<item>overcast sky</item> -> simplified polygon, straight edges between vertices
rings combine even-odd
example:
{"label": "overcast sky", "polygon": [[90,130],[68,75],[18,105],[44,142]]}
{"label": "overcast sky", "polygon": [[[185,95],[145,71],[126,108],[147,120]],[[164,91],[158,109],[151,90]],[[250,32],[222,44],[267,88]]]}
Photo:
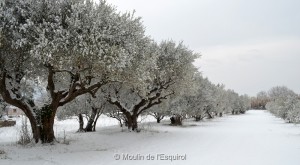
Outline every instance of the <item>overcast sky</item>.
{"label": "overcast sky", "polygon": [[141,16],[146,28],[146,34],[152,36],[157,42],[166,39],[172,39],[176,41],[182,41],[193,50],[200,53],[202,57],[194,63],[200,71],[214,83],[223,83],[228,88],[232,89],[241,94],[248,94],[254,97],[260,90],[269,90],[272,86],[284,85],[300,94],[300,0],[108,0],[108,2],[116,6],[119,11],[130,11],[135,10],[137,16]]}

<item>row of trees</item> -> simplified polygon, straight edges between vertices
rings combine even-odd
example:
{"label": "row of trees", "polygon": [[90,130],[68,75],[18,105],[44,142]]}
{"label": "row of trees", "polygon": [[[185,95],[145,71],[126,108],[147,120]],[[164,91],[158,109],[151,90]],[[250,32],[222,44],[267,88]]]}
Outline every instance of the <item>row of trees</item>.
{"label": "row of trees", "polygon": [[300,121],[300,98],[298,94],[284,86],[278,86],[270,89],[268,93],[269,102],[266,104],[266,108],[272,113],[276,116],[281,118],[287,121],[288,122],[295,123],[299,123]]}
{"label": "row of trees", "polygon": [[[221,117],[225,114],[238,114],[245,113],[246,110],[250,109],[251,99],[246,95],[240,96],[232,90],[226,90],[223,85],[215,85],[206,78],[203,78],[197,71],[193,78],[189,84],[194,86],[187,88],[186,86],[184,90],[189,90],[189,92],[175,93],[173,88],[169,97],[163,98],[163,102],[144,107],[141,109],[135,109],[136,103],[142,100],[139,95],[135,93],[131,86],[125,83],[110,83],[102,87],[102,91],[97,93],[97,97],[93,98],[89,95],[80,96],[60,110],[58,114],[59,119],[64,119],[69,117],[78,116],[79,126],[79,131],[95,131],[95,126],[100,115],[103,114],[118,120],[121,126],[126,125],[130,128],[137,128],[137,120],[140,115],[150,115],[156,118],[158,124],[159,122],[166,117],[171,117],[171,124],[178,125],[182,125],[182,120],[189,118],[194,118],[197,122],[205,118],[213,118],[217,116]],[[83,117],[86,117],[87,121],[86,127],[83,129]],[[118,104],[112,103],[112,99],[119,103]],[[134,117],[134,123],[131,123],[132,117]],[[124,114],[129,113],[129,117]]]}
{"label": "row of trees", "polygon": [[295,123],[299,123],[300,121],[300,96],[297,94],[292,90],[284,86],[277,86],[272,88],[268,91],[262,91],[258,93],[256,97],[251,98],[251,108],[254,109],[266,109],[268,110],[276,116],[281,118],[287,121],[288,122]]}
{"label": "row of trees", "polygon": [[143,26],[139,17],[135,17],[133,13],[119,13],[113,7],[102,0],[97,4],[89,0],[4,0],[0,5],[0,91],[1,99],[6,103],[20,108],[29,119],[33,136],[35,142],[49,143],[55,139],[53,128],[54,120],[58,111],[64,111],[72,115],[77,114],[81,120],[83,113],[88,119],[88,123],[85,129],[81,123],[80,130],[90,131],[95,129],[96,122],[101,113],[105,113],[120,120],[125,122],[129,129],[137,131],[138,125],[137,120],[140,115],[147,113],[162,117],[168,111],[175,115],[173,122],[192,115],[197,119],[202,118],[204,113],[211,117],[215,114],[221,115],[226,112],[237,113],[243,113],[250,106],[249,97],[241,96],[230,90],[225,90],[224,86],[212,84],[199,73],[192,63],[199,55],[181,43],[176,43],[172,41],[165,41],[157,43],[145,35]]}

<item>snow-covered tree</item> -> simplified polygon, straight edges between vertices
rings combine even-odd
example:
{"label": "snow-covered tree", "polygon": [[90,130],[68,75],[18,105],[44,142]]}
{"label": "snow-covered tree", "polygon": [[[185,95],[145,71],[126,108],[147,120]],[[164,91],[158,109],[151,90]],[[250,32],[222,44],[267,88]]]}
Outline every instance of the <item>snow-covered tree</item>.
{"label": "snow-covered tree", "polygon": [[227,90],[228,94],[229,107],[228,107],[232,115],[233,114],[238,114],[239,112],[239,102],[238,97],[239,97],[237,93],[235,91],[231,90]]}
{"label": "snow-covered tree", "polygon": [[181,43],[177,44],[172,41],[165,41],[160,44],[161,45],[151,44],[147,47],[142,47],[140,53],[146,58],[140,59],[135,59],[137,63],[135,70],[139,70],[132,77],[142,81],[127,83],[117,84],[117,86],[112,86],[107,98],[110,103],[116,105],[126,117],[128,122],[128,129],[136,130],[138,126],[137,121],[138,116],[145,112],[153,106],[161,103],[170,96],[176,93],[180,93],[183,89],[187,88],[188,84],[196,70],[192,63],[198,56]]}
{"label": "snow-covered tree", "polygon": [[[4,101],[21,109],[30,120],[33,136],[36,142],[40,140],[44,143],[52,142],[55,138],[53,129],[54,119],[57,109],[72,101],[79,96],[85,94],[95,95],[99,88],[110,81],[123,79],[122,74],[131,63],[132,58],[138,55],[135,51],[135,45],[141,41],[144,36],[144,29],[139,19],[128,13],[124,14],[117,13],[114,8],[102,1],[96,4],[91,1],[79,0],[75,1],[71,0],[45,0],[41,1],[35,0],[14,0],[16,1],[5,0],[0,8],[0,92]],[[31,94],[22,85],[30,81],[33,82],[46,82],[44,88],[48,94],[48,99],[43,106],[39,107],[34,99],[26,97]]]}
{"label": "snow-covered tree", "polygon": [[170,104],[170,108],[171,114],[170,118],[171,122],[171,125],[181,125],[183,124],[183,120],[188,118],[190,116],[188,116],[190,109],[190,105],[188,103],[189,100],[183,96],[182,95],[178,95],[180,96],[175,97]]}
{"label": "snow-covered tree", "polygon": [[292,108],[288,111],[287,115],[287,119],[289,122],[296,123],[300,123],[300,101],[298,98],[297,100],[293,100],[293,102],[291,99],[290,108]]}
{"label": "snow-covered tree", "polygon": [[267,104],[266,108],[272,113],[278,117],[283,118],[283,119],[288,121],[289,122],[295,122],[295,123],[299,122],[299,112],[300,106],[299,108],[300,103],[299,96],[293,91],[284,86],[278,86],[270,89],[268,93],[271,101],[267,103]]}
{"label": "snow-covered tree", "polygon": [[300,121],[300,102],[299,98],[295,97],[288,97],[286,101],[285,102],[285,109],[287,110],[286,119],[288,122],[295,123],[299,123]]}
{"label": "snow-covered tree", "polygon": [[[198,102],[198,114],[195,115],[201,118],[200,119],[204,117],[211,118],[213,118],[214,114],[216,114],[218,110],[220,102],[218,102],[220,98],[220,94],[216,85],[212,84],[207,78],[202,78],[201,80],[200,78],[198,93],[197,98]],[[195,102],[196,103],[197,105],[197,102]]]}
{"label": "snow-covered tree", "polygon": [[240,95],[238,99],[239,103],[239,113],[245,114],[244,113],[251,108],[251,100],[249,96],[247,95],[241,95],[241,97]]}
{"label": "snow-covered tree", "polygon": [[205,117],[213,118],[212,117],[212,111],[214,106],[216,102],[213,89],[213,84],[206,78],[204,78],[200,75],[196,77],[194,82],[196,86],[195,89],[196,90],[194,94],[189,94],[191,95],[184,97],[186,98],[190,108],[188,114],[196,119],[197,122]]}
{"label": "snow-covered tree", "polygon": [[217,84],[215,87],[215,102],[216,100],[215,105],[215,110],[216,116],[218,113],[219,117],[222,117],[225,112],[226,114],[226,109],[228,105],[228,100],[227,98],[228,94],[226,93],[225,86],[221,84]]}

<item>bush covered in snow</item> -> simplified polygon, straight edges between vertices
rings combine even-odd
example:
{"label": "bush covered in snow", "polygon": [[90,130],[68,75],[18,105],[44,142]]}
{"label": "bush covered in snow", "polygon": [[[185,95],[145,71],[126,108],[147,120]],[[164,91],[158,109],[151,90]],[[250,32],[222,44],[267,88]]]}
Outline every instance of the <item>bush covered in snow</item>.
{"label": "bush covered in snow", "polygon": [[300,99],[298,94],[284,86],[279,86],[277,87],[273,87],[269,92],[269,97],[270,101],[267,103],[266,108],[276,116],[281,118],[287,121],[288,122],[295,123],[299,123],[300,121]]}

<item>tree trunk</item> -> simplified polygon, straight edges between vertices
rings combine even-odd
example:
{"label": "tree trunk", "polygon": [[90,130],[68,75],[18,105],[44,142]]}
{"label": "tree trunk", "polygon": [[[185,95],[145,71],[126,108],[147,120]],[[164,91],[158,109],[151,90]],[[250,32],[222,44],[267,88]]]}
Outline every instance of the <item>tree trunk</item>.
{"label": "tree trunk", "polygon": [[96,117],[97,112],[97,108],[93,108],[92,106],[92,113],[88,121],[87,125],[85,129],[86,132],[92,132],[93,130],[94,124],[93,126],[94,122],[94,121]]}
{"label": "tree trunk", "polygon": [[131,116],[132,120],[132,131],[137,131],[138,127],[137,118],[139,117],[137,115],[133,115]]}
{"label": "tree trunk", "polygon": [[137,122],[138,116],[134,114],[131,115],[129,112],[125,114],[127,120],[127,124],[128,130],[137,131],[138,127],[138,123]]}
{"label": "tree trunk", "polygon": [[93,124],[93,132],[97,131],[96,130],[96,125],[99,118],[101,114],[97,114]]}
{"label": "tree trunk", "polygon": [[219,117],[222,117],[223,115],[223,113],[221,111],[219,114]]}
{"label": "tree trunk", "polygon": [[182,125],[182,117],[179,115],[175,115],[170,118],[171,122],[171,125],[176,125],[174,126],[181,125]]}
{"label": "tree trunk", "polygon": [[157,123],[160,123],[161,119],[162,120],[159,116],[157,119],[156,117]]}
{"label": "tree trunk", "polygon": [[210,111],[206,111],[207,116],[208,114],[208,119],[212,119],[214,117],[208,112]]}
{"label": "tree trunk", "polygon": [[203,116],[199,115],[196,115],[195,117],[195,121],[199,121],[203,118],[200,118]]}
{"label": "tree trunk", "polygon": [[52,120],[52,116],[49,120],[48,118],[46,119],[45,117],[44,121],[43,121],[41,126],[38,126],[38,127],[40,134],[40,139],[42,142],[43,143],[50,143],[54,141],[55,139],[53,127],[54,123],[54,117]]}
{"label": "tree trunk", "polygon": [[102,114],[98,111],[99,109],[92,107],[92,113],[90,117],[86,127],[85,130],[87,132],[94,132],[96,131],[96,127],[97,121],[101,115]]}
{"label": "tree trunk", "polygon": [[160,113],[154,112],[155,113],[150,113],[150,115],[154,117],[156,119],[157,123],[160,123],[161,121],[165,116]]}
{"label": "tree trunk", "polygon": [[40,125],[37,125],[37,129],[40,136],[39,136],[42,143],[50,143],[54,141],[55,139],[53,127],[54,123],[55,113],[57,109],[58,108],[51,108],[54,106],[45,105],[44,108],[43,106],[39,115],[40,119]]}
{"label": "tree trunk", "polygon": [[84,124],[83,117],[81,113],[80,112],[78,116],[79,120],[79,127],[78,132],[84,132],[84,127],[83,129]]}
{"label": "tree trunk", "polygon": [[157,123],[160,123],[162,119],[164,119],[165,116],[163,115],[159,115],[155,116],[155,117],[157,121]]}
{"label": "tree trunk", "polygon": [[93,124],[92,132],[95,132],[96,130],[96,125],[97,121],[95,120]]}

